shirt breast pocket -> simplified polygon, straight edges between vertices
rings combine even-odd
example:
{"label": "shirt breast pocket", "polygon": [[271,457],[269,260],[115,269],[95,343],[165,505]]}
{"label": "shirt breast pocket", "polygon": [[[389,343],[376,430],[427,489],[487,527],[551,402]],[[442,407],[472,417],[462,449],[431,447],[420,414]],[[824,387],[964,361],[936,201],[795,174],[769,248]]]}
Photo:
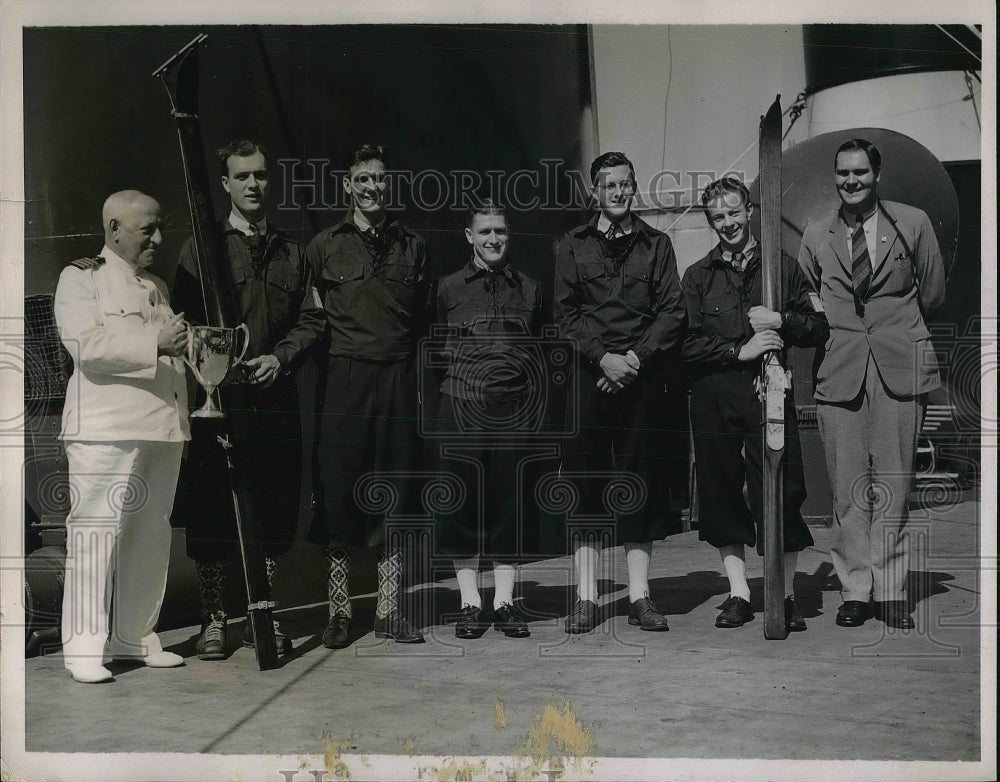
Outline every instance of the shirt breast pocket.
{"label": "shirt breast pocket", "polygon": [[231,268],[231,274],[234,285],[238,290],[242,290],[246,285],[248,278],[250,278],[251,274],[246,268],[240,265],[237,265]]}
{"label": "shirt breast pocket", "polygon": [[649,312],[652,303],[650,276],[648,265],[644,263],[626,263],[623,268],[624,280],[624,297],[628,305],[643,312]]}
{"label": "shirt breast pocket", "polygon": [[283,323],[297,308],[302,296],[302,285],[303,281],[296,269],[287,264],[275,265],[273,261],[266,271],[266,293],[272,321],[276,323]]}
{"label": "shirt breast pocket", "polygon": [[390,294],[404,309],[408,310],[413,306],[416,281],[417,276],[414,267],[405,263],[391,263],[387,263],[382,273],[386,288]]}
{"label": "shirt breast pocket", "polygon": [[270,285],[283,291],[287,294],[293,294],[300,291],[302,287],[302,278],[296,269],[287,264],[280,264],[276,265],[273,263],[268,267],[266,275],[267,281]]}
{"label": "shirt breast pocket", "polygon": [[448,326],[458,329],[459,334],[464,335],[469,334],[476,323],[486,319],[485,307],[475,304],[471,301],[460,301],[450,303],[446,314]]}
{"label": "shirt breast pocket", "polygon": [[589,303],[593,303],[603,298],[599,293],[604,291],[606,286],[604,279],[606,271],[604,263],[600,261],[583,261],[578,263],[577,271],[579,294],[581,299]]}
{"label": "shirt breast pocket", "polygon": [[107,304],[102,308],[102,315],[105,322],[112,322],[118,318],[136,317],[146,321],[146,314],[151,309],[149,306],[143,307],[138,301],[118,301]]}
{"label": "shirt breast pocket", "polygon": [[144,320],[149,319],[154,303],[151,299],[154,294],[145,290],[142,286],[135,284],[101,299],[101,314],[105,321],[134,316]]}
{"label": "shirt breast pocket", "polygon": [[743,325],[741,321],[741,312],[738,299],[734,297],[723,296],[704,299],[702,326],[702,331],[707,336],[713,336],[733,340],[742,337]]}
{"label": "shirt breast pocket", "polygon": [[534,323],[534,309],[528,302],[519,297],[512,297],[512,299],[504,303],[502,313],[506,322],[505,327],[506,333],[523,334],[530,334]]}
{"label": "shirt breast pocket", "polygon": [[365,275],[363,265],[359,262],[344,262],[324,266],[322,273],[322,285],[327,306],[330,311],[335,313],[339,310],[354,310],[364,301],[361,292]]}

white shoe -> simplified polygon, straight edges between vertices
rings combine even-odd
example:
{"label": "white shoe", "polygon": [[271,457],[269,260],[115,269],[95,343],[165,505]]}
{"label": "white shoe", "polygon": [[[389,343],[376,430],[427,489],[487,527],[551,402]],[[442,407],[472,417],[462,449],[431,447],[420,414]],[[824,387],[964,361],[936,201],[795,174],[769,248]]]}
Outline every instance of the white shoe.
{"label": "white shoe", "polygon": [[77,665],[67,669],[75,680],[82,683],[98,683],[112,680],[113,676],[112,672],[103,666],[98,664],[88,664],[86,665]]}
{"label": "white shoe", "polygon": [[177,654],[166,651],[160,651],[140,659],[146,666],[152,668],[172,668],[185,665],[184,658]]}
{"label": "white shoe", "polygon": [[179,655],[169,652],[161,651],[145,656],[119,655],[113,655],[114,660],[134,662],[140,662],[151,668],[169,668],[178,667],[184,665],[184,658]]}

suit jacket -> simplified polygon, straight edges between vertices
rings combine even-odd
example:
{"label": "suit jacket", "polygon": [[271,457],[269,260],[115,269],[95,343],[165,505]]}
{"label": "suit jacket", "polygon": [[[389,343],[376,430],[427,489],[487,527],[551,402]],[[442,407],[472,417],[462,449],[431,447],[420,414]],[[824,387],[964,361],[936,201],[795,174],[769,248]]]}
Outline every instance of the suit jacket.
{"label": "suit jacket", "polygon": [[870,352],[886,387],[897,396],[911,396],[924,393],[940,386],[938,367],[925,318],[945,301],[945,275],[941,254],[931,222],[924,211],[898,202],[879,201],[876,248],[872,280],[862,314],[856,311],[846,230],[839,208],[806,228],[797,260],[822,301],[831,331],[817,375],[816,400],[826,402],[845,402],[854,399],[861,391]]}

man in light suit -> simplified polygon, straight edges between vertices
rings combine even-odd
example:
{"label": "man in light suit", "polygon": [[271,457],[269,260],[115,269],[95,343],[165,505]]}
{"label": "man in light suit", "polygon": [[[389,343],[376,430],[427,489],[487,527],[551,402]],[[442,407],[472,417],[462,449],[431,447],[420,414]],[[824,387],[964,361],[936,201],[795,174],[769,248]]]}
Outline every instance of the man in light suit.
{"label": "man in light suit", "polygon": [[842,206],[806,229],[797,260],[818,294],[829,321],[830,335],[817,375],[817,413],[834,499],[832,560],[842,586],[842,602],[835,623],[846,628],[862,625],[869,616],[869,598],[874,597],[877,616],[889,626],[907,629],[915,626],[903,591],[909,563],[906,535],[907,495],[912,484],[917,441],[929,391],[941,384],[925,318],[945,301],[945,275],[938,243],[928,216],[918,208],[877,198],[881,161],[879,150],[867,140],[853,139],[840,146],[835,157],[835,182]]}
{"label": "man in light suit", "polygon": [[110,195],[103,206],[105,244],[100,256],[73,261],[62,271],[55,294],[54,312],[59,334],[75,363],[67,389],[61,433],[68,455],[71,508],[67,523],[67,558],[62,617],[63,662],[76,681],[93,683],[112,679],[112,673],[102,663],[110,630],[108,653],[112,658],[137,660],[154,669],[183,665],[181,656],[164,651],[154,630],[165,590],[170,547],[169,520],[184,441],[189,439],[185,370],[181,359],[187,343],[183,315],[172,312],[164,282],[147,271],[162,242],[160,208],[155,200],[133,189]]}

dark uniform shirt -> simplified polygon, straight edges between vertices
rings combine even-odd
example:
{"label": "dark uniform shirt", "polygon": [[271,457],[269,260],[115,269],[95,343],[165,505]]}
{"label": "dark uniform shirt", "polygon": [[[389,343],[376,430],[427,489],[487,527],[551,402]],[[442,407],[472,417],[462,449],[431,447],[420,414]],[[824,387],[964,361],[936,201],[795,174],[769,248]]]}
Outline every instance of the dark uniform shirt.
{"label": "dark uniform shirt", "polygon": [[306,259],[317,281],[330,331],[330,355],[348,357],[380,363],[402,360],[414,355],[416,340],[422,332],[426,315],[426,248],[422,237],[394,220],[388,220],[376,240],[363,235],[350,214],[344,220],[316,235],[306,248]]}
{"label": "dark uniform shirt", "polygon": [[542,304],[541,288],[535,280],[507,263],[501,270],[492,271],[478,267],[471,260],[465,267],[441,279],[437,291],[437,322],[449,327],[445,351],[449,359],[441,392],[464,399],[497,400],[529,389],[532,382],[531,364],[536,358],[533,351],[538,347],[530,337],[539,334]]}
{"label": "dark uniform shirt", "polygon": [[[236,545],[232,498],[217,487],[228,484],[228,471],[216,438],[225,431],[238,441],[246,495],[260,522],[263,546],[272,557],[287,551],[295,537],[302,467],[300,403],[296,386],[302,377],[294,373],[307,353],[322,337],[326,322],[317,301],[303,248],[268,223],[266,234],[246,237],[226,219],[221,222],[226,256],[236,293],[238,318],[248,327],[249,341],[245,359],[274,354],[285,370],[276,382],[266,387],[240,383],[227,387],[221,403],[231,413],[239,410],[247,415],[231,416],[224,426],[218,419],[192,418],[193,439],[178,480],[178,495],[172,515],[187,527],[186,543],[188,554],[197,561],[223,560]],[[176,311],[183,310],[188,321],[205,323],[204,309],[193,240],[189,239],[182,248],[172,298]],[[313,395],[302,391],[305,400]]]}
{"label": "dark uniform shirt", "polygon": [[[228,220],[222,221],[226,254],[238,298],[238,316],[248,327],[250,340],[245,359],[273,353],[285,369],[323,336],[324,320],[313,294],[312,274],[306,263],[301,246],[268,224],[267,234],[259,237],[247,237],[231,225]],[[184,311],[187,320],[196,323],[206,323],[193,240],[189,238],[182,247],[172,297],[175,311]]]}
{"label": "dark uniform shirt", "polygon": [[[684,272],[682,284],[689,327],[683,345],[683,357],[699,375],[722,371],[744,371],[756,374],[759,370],[759,362],[740,362],[737,357],[742,346],[750,340],[754,333],[748,318],[749,308],[762,304],[762,295],[759,250],[740,272],[724,260],[722,247],[718,245]],[[824,315],[815,311],[809,295],[812,290],[794,259],[782,254],[782,299],[781,304],[782,326],[778,331],[786,346],[823,347],[828,335],[828,325]]]}
{"label": "dark uniform shirt", "polygon": [[576,342],[581,355],[597,364],[606,352],[623,354],[633,349],[643,366],[671,352],[680,339],[684,316],[684,310],[674,251],[669,237],[635,217],[632,233],[615,240],[606,240],[597,229],[598,215],[587,223],[570,231],[561,238],[556,253],[555,302],[557,317],[565,335]]}

